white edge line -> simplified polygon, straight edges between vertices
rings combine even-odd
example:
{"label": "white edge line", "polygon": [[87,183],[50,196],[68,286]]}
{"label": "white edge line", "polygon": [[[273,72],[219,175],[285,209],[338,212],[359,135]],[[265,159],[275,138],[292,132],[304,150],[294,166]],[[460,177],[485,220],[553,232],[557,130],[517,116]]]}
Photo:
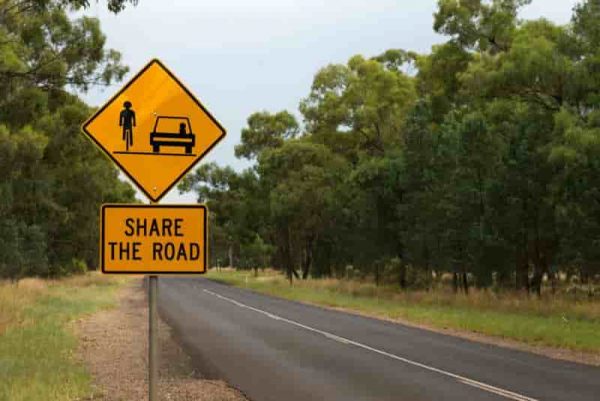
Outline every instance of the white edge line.
{"label": "white edge line", "polygon": [[507,390],[490,385],[437,368],[377,349],[369,346],[340,336],[305,325],[300,323],[271,313],[242,303],[206,289],[203,289],[204,292],[229,302],[241,308],[245,308],[264,315],[272,319],[281,321],[324,336],[329,339],[345,344],[350,345],[370,351],[423,369],[456,379],[460,383],[467,385],[517,401],[539,401],[538,399],[532,398]]}

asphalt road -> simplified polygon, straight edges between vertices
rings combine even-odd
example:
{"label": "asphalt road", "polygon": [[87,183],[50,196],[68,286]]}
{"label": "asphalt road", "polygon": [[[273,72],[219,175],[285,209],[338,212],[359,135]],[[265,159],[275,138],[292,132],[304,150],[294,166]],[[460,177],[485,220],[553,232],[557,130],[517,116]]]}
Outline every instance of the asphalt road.
{"label": "asphalt road", "polygon": [[539,400],[584,401],[600,400],[600,368],[559,361],[527,353],[479,343],[392,323],[324,309],[266,296],[199,278],[161,278],[159,288],[159,308],[161,315],[172,326],[199,369],[209,377],[224,379],[254,401],[363,400],[429,401],[434,400],[511,400],[524,401]]}

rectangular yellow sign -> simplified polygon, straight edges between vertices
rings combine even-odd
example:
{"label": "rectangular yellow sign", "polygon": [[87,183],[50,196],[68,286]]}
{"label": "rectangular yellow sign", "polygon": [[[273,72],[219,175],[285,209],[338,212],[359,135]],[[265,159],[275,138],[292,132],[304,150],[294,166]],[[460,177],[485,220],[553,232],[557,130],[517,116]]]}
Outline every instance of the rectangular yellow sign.
{"label": "rectangular yellow sign", "polygon": [[102,206],[100,232],[100,261],[102,272],[109,274],[201,274],[206,272],[207,264],[207,208],[202,205],[168,205],[108,204]]}

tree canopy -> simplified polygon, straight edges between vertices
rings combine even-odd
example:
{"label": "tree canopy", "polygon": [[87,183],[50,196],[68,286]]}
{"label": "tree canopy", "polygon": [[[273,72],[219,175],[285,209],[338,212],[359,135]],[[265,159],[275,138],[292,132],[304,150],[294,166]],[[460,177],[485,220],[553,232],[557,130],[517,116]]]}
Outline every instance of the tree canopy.
{"label": "tree canopy", "polygon": [[[80,134],[80,125],[93,111],[67,89],[72,88],[85,91],[97,83],[108,84],[122,78],[128,69],[120,63],[120,53],[105,47],[105,38],[96,19],[85,17],[73,19],[67,14],[70,9],[87,6],[87,1],[65,1],[35,0],[27,1],[1,0],[0,5],[0,149],[0,165],[2,173],[0,180],[0,276],[16,279],[26,275],[54,276],[96,267],[97,263],[98,210],[101,203],[134,201],[134,190],[118,178],[118,171]],[[111,1],[108,6],[115,11],[122,9],[126,1]]]}
{"label": "tree canopy", "polygon": [[[585,283],[600,273],[596,246],[600,239],[600,139],[600,4],[594,0],[583,1],[574,8],[571,23],[560,26],[545,19],[521,20],[519,10],[531,0],[439,0],[432,29],[448,38],[425,54],[394,48],[372,58],[356,55],[345,64],[331,64],[318,71],[306,98],[300,102],[301,125],[290,112],[261,112],[251,115],[235,153],[255,161],[254,167],[242,172],[211,165],[209,175],[200,170],[188,178],[181,191],[196,191],[200,200],[213,204],[218,229],[227,232],[213,250],[213,256],[240,266],[257,263],[274,265],[292,277],[357,274],[395,282],[402,287],[429,287],[441,277],[450,275],[455,289],[467,291],[470,286],[521,289],[540,293],[544,277],[554,281],[560,272]],[[247,259],[244,248],[261,249],[256,243],[271,245],[264,258]]]}

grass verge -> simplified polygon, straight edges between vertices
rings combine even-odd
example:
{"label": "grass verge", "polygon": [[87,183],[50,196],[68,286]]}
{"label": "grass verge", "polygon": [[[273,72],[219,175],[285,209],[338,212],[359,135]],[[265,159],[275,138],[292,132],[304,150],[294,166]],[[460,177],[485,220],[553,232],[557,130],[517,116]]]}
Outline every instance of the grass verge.
{"label": "grass verge", "polygon": [[328,307],[340,308],[385,319],[402,320],[439,329],[448,329],[476,333],[513,340],[530,345],[551,347],[600,354],[600,303],[582,299],[578,300],[547,296],[540,299],[520,294],[498,294],[488,291],[474,291],[469,295],[455,294],[450,291],[412,292],[403,292],[393,287],[376,287],[372,284],[346,280],[324,279],[312,279],[304,281],[295,281],[292,286],[278,273],[267,271],[256,277],[249,271],[222,270],[218,272],[214,270],[208,273],[208,278],[267,294],[292,300],[311,303]]}
{"label": "grass verge", "polygon": [[84,367],[74,356],[77,341],[68,323],[83,315],[116,305],[116,289],[127,279],[104,277],[97,274],[89,274],[62,280],[50,281],[35,279],[23,280],[17,284],[0,281],[0,378],[0,400],[20,401],[31,400],[79,400],[91,396],[91,379]]}

